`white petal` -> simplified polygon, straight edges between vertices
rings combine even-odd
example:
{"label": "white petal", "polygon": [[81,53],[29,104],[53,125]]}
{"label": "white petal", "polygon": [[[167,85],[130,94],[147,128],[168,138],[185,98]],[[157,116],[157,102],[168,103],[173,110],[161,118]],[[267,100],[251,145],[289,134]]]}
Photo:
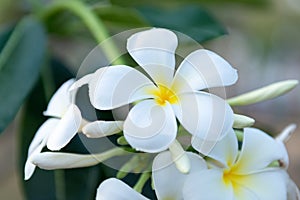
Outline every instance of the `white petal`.
{"label": "white petal", "polygon": [[203,140],[207,141],[207,144],[200,145],[206,148],[204,149],[198,149],[203,153],[207,153],[214,146],[215,142],[219,140],[226,135],[227,132],[232,128],[233,122],[233,112],[229,105],[222,99],[212,94],[207,93],[203,92],[198,92],[194,93],[188,93],[179,95],[179,104],[174,104],[173,107],[175,111],[176,115],[178,119],[185,129],[193,135]]}
{"label": "white petal", "polygon": [[299,190],[297,186],[293,181],[293,180],[290,179],[288,175],[287,176],[287,200],[300,200],[300,194]]}
{"label": "white petal", "polygon": [[119,107],[141,99],[149,98],[153,96],[149,91],[153,90],[156,88],[152,82],[144,75],[140,72],[131,67],[118,65],[104,68],[97,70],[93,78],[89,84],[89,91],[90,99],[92,104],[95,108],[103,110],[107,110]]}
{"label": "white petal", "polygon": [[65,153],[53,152],[45,152],[41,153],[32,155],[31,160],[32,163],[43,169],[50,170],[58,169],[62,169],[75,168],[92,166],[97,164],[101,162],[95,155],[91,154],[84,155],[82,154]]}
{"label": "white petal", "polygon": [[61,86],[55,93],[52,97],[48,105],[47,110],[43,113],[45,116],[49,116],[61,118],[64,113],[67,109],[71,102],[71,97],[69,91],[70,86],[74,83],[75,79],[70,79]]}
{"label": "white petal", "polygon": [[184,174],[178,171],[175,165],[171,156],[171,153],[169,151],[158,154],[154,159],[152,169],[152,173],[155,191],[157,195],[158,199],[167,199],[182,200],[182,192],[185,181],[188,176],[193,176],[197,172],[202,171],[200,170],[206,169],[206,164],[204,160],[198,155],[190,152],[186,152],[191,163],[191,168],[189,174]]}
{"label": "white petal", "polygon": [[28,151],[28,155],[27,160],[25,164],[24,173],[24,179],[26,180],[30,179],[33,174],[36,167],[36,165],[32,164],[30,160],[31,157],[35,154],[36,154],[40,153],[45,146],[49,135],[55,128],[59,122],[59,120],[57,119],[52,118],[47,120],[41,125],[41,126],[36,133],[29,147]]}
{"label": "white petal", "polygon": [[[239,182],[235,185],[239,185],[245,189],[252,192],[256,196],[258,200],[281,200],[286,199],[287,195],[287,190],[286,186],[284,173],[283,170],[272,170],[268,171],[267,171],[244,176],[237,181]],[[246,199],[248,195],[249,197],[249,193],[244,190],[239,190],[239,186],[235,192],[236,199]]]}
{"label": "white petal", "polygon": [[134,190],[126,184],[118,179],[114,178],[109,178],[101,183],[97,190],[96,200],[147,200],[147,198],[143,196],[139,193]]}
{"label": "white petal", "polygon": [[175,51],[178,45],[177,36],[172,32],[166,29],[156,28],[140,32],[133,35],[129,38],[127,44],[127,48],[129,53],[134,59],[152,78],[155,82],[163,84],[168,85],[170,84],[173,78],[175,65]]}
{"label": "white petal", "polygon": [[[207,154],[205,154],[209,157],[214,159],[223,164],[223,166],[227,166],[232,164],[236,161],[238,153],[238,142],[235,134],[232,128],[230,130],[226,135],[224,138],[217,142],[211,151]],[[203,147],[198,145],[205,144],[205,142],[197,143],[197,141],[196,140],[192,140],[192,144],[193,146],[196,150],[201,149],[199,150],[203,149]]]}
{"label": "white petal", "polygon": [[193,174],[193,176],[188,176],[188,177],[185,184],[183,188],[183,195],[184,199],[191,200],[197,200],[201,199],[206,200],[232,200],[234,199],[233,195],[233,191],[231,187],[225,185],[223,181],[223,172],[220,170],[211,169],[209,170],[203,170],[199,172]]}
{"label": "white petal", "polygon": [[66,112],[56,127],[53,131],[49,136],[47,143],[47,147],[51,150],[59,150],[69,143],[69,142],[75,135],[78,131],[81,124],[82,116],[81,118],[81,113],[79,109],[76,105],[72,104],[71,104]]}
{"label": "white petal", "polygon": [[31,157],[41,152],[44,147],[46,146],[45,142],[42,142],[39,146],[35,148],[33,152],[28,157],[25,164],[24,173],[24,180],[26,180],[30,179],[34,172],[36,167],[36,165],[34,165],[31,161]]}
{"label": "white petal", "polygon": [[82,131],[87,137],[92,138],[98,138],[108,136],[117,133],[121,132],[123,128],[123,121],[97,121],[89,123],[83,127]]}
{"label": "white petal", "polygon": [[113,148],[111,149],[101,153],[93,154],[77,154],[71,153],[49,152],[45,152],[37,154],[32,155],[30,159],[32,163],[43,169],[51,170],[56,169],[61,169],[78,168],[92,166],[98,164],[107,160],[111,158],[131,154],[131,153],[121,148]]}
{"label": "white petal", "polygon": [[28,157],[36,150],[45,139],[46,141],[48,137],[51,132],[53,132],[53,131],[59,122],[60,121],[59,119],[51,118],[47,120],[41,125],[41,126],[36,133],[29,147],[28,153]]}
{"label": "white petal", "polygon": [[281,167],[287,170],[289,165],[289,156],[286,148],[284,143],[280,141],[277,140],[279,147],[280,149],[281,147],[282,156],[280,160],[279,160]]}
{"label": "white petal", "polygon": [[248,174],[257,171],[259,171],[265,168],[274,161],[278,160],[282,160],[286,155],[286,151],[282,147],[277,141],[265,133],[260,130],[253,128],[244,128],[244,136],[243,143],[240,155],[238,160],[236,164],[238,165],[236,172],[242,174]]}
{"label": "white petal", "polygon": [[[237,72],[230,64],[221,57],[212,51],[202,49],[193,52],[185,58],[185,59],[181,64],[178,69],[175,76],[175,82],[186,82],[191,87],[195,90],[201,90],[207,88],[225,86],[231,85],[236,82],[238,77]],[[181,88],[182,91],[186,88]],[[180,90],[180,86],[178,89]]]}
{"label": "white petal", "polygon": [[124,130],[123,130],[125,138],[132,147],[142,151],[148,152],[150,153],[159,152],[167,149],[171,143],[175,140],[177,132],[177,126],[175,116],[171,107],[169,103],[164,106],[160,106],[153,100],[144,100],[133,107],[130,111],[124,124]]}
{"label": "white petal", "polygon": [[72,84],[69,89],[70,92],[76,90],[84,85],[88,84],[93,77],[94,74],[88,74],[84,76],[79,79]]}

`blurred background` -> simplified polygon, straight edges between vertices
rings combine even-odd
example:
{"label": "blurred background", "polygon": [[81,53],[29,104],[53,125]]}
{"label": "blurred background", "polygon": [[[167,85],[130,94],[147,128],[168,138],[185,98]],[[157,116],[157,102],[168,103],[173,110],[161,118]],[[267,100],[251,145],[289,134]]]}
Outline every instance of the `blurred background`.
{"label": "blurred background", "polygon": [[[300,2],[296,0],[192,0],[185,1],[169,0],[163,2],[143,0],[131,0],[127,1],[115,0],[110,1],[82,0],[81,2],[94,12],[104,23],[110,35],[133,28],[152,26],[159,26],[174,29],[188,35],[199,42],[204,47],[218,53],[228,60],[239,71],[239,82],[227,89],[227,96],[231,97],[281,80],[292,79],[300,80]],[[32,123],[33,128],[24,130],[24,118],[30,115],[32,117],[33,111],[28,103],[34,96],[39,97],[35,84],[30,87],[30,94],[26,94],[24,98],[27,103],[20,108],[14,120],[9,122],[9,124],[0,136],[0,199],[12,199],[16,200],[31,199],[26,191],[34,186],[24,183],[22,167],[27,153],[26,150],[36,129],[44,118],[37,123],[31,121],[27,122],[27,128]],[[91,35],[79,19],[73,16],[70,12],[61,11],[46,19],[41,17],[47,38],[46,60],[50,60],[51,65],[59,66],[64,65],[71,73],[76,71],[85,57],[98,43]],[[290,93],[276,99],[249,106],[239,107],[234,110],[238,113],[245,114],[256,119],[255,127],[261,128],[271,134],[276,135],[286,126],[291,123],[295,123],[300,126],[300,86]],[[54,1],[20,0],[0,0],[0,31],[9,32],[26,16],[31,15],[39,17],[43,15],[41,11]],[[300,186],[300,127],[295,133],[286,144],[290,157],[289,171],[293,180]],[[58,86],[67,76],[57,81]],[[29,47],[27,51],[38,51]],[[40,81],[37,74],[36,83]],[[0,107],[6,107],[2,103]],[[38,199],[50,199],[42,197]],[[42,115],[41,111],[37,116]]]}

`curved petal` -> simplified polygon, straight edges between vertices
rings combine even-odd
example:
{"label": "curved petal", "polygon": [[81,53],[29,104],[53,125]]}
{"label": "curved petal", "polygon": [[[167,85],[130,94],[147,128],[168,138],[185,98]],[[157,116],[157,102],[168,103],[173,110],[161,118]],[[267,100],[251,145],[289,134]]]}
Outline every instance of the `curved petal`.
{"label": "curved petal", "polygon": [[[231,85],[235,83],[238,78],[237,71],[226,61],[221,57],[215,53],[208,50],[201,49],[193,52],[186,57],[179,67],[176,73],[174,81],[176,86],[176,82],[186,82],[191,87],[195,90],[201,90],[207,88],[225,86]],[[177,88],[182,91],[186,88]]]}
{"label": "curved petal", "polygon": [[71,92],[75,90],[76,90],[84,85],[88,84],[92,79],[94,75],[94,73],[92,74],[88,74],[82,77],[76,81],[70,86],[69,91]]}
{"label": "curved petal", "polygon": [[71,97],[69,91],[70,86],[75,82],[75,79],[71,79],[67,81],[55,92],[55,93],[52,97],[48,105],[47,110],[42,113],[46,116],[49,116],[61,118],[64,113],[67,109],[68,107],[71,103]]}
{"label": "curved petal", "polygon": [[104,137],[118,133],[122,131],[123,127],[123,121],[97,121],[89,123],[82,128],[82,132],[88,137],[91,138],[97,138]]}
{"label": "curved petal", "polygon": [[183,188],[183,195],[184,199],[193,200],[205,199],[206,200],[217,200],[221,199],[228,200],[232,200],[234,199],[232,187],[228,186],[225,185],[223,181],[223,172],[220,170],[211,169],[209,170],[203,170],[194,174],[186,179],[186,182]]}
{"label": "curved petal", "polygon": [[55,128],[59,122],[60,120],[52,118],[45,121],[38,130],[35,135],[29,147],[28,151],[28,155],[27,160],[25,164],[24,173],[24,179],[26,180],[30,179],[33,174],[36,167],[36,165],[32,164],[30,160],[31,157],[36,154],[40,153],[45,146],[46,146],[46,142],[49,135]]}
{"label": "curved petal", "polygon": [[47,120],[41,125],[41,126],[36,133],[29,147],[28,152],[28,157],[37,149],[44,140],[47,140],[48,136],[53,132],[55,128],[58,124],[60,120],[59,119],[51,118]]}
{"label": "curved petal", "polygon": [[280,149],[281,147],[282,157],[279,161],[280,163],[280,165],[282,168],[287,170],[289,165],[289,156],[286,148],[284,143],[280,141],[276,140],[278,143]]}
{"label": "curved petal", "polygon": [[147,98],[153,97],[149,91],[153,90],[156,88],[152,82],[144,75],[140,72],[128,66],[119,65],[98,69],[89,84],[89,91],[90,99],[92,104],[95,108],[103,110],[107,110],[119,107],[133,102],[139,100]]}
{"label": "curved petal", "polygon": [[152,174],[155,191],[158,199],[170,199],[179,200],[183,199],[182,193],[182,189],[184,185],[185,181],[188,176],[193,176],[193,174],[207,168],[205,161],[198,155],[190,152],[186,152],[191,163],[191,168],[189,174],[184,174],[178,171],[174,162],[173,161],[171,153],[168,151],[159,154],[154,158],[152,169]]}
{"label": "curved petal", "polygon": [[[237,199],[246,199],[248,195],[249,196],[249,190],[250,191],[256,195],[258,200],[264,199],[281,200],[286,199],[287,195],[287,190],[286,186],[284,173],[283,170],[270,170],[268,171],[262,172],[244,176],[241,176],[238,183],[236,183],[238,186],[235,191],[236,200]],[[239,190],[240,187],[248,190],[248,191],[244,190]]]}
{"label": "curved petal", "polygon": [[232,128],[233,122],[233,112],[230,106],[222,99],[212,94],[207,93],[203,92],[197,92],[193,93],[187,93],[179,95],[179,104],[173,104],[174,110],[178,119],[185,129],[193,135],[201,139],[203,139],[209,142],[215,142],[219,140]]}
{"label": "curved petal", "polygon": [[299,200],[300,198],[300,193],[298,188],[296,184],[289,178],[288,174],[286,174],[287,176],[286,175],[287,181],[287,200]]}
{"label": "curved petal", "polygon": [[66,112],[56,127],[53,131],[49,136],[47,143],[47,147],[51,150],[59,150],[69,143],[69,142],[75,135],[78,131],[80,127],[82,118],[81,113],[79,109],[76,105],[72,104],[71,104]]}
{"label": "curved petal", "polygon": [[[238,154],[238,142],[235,134],[232,128],[229,131],[224,138],[217,142],[210,152],[204,155],[206,155],[211,158],[223,164],[223,166],[228,167],[228,165],[230,165],[234,164],[237,158]],[[199,151],[205,148],[201,145],[206,143],[204,142],[202,140],[199,144],[196,139],[195,141],[193,138],[192,143],[192,145],[195,149]]]}
{"label": "curved petal", "polygon": [[147,198],[143,196],[139,193],[134,190],[126,184],[123,182],[115,178],[109,178],[101,183],[97,190],[96,200],[143,200],[147,200]]}
{"label": "curved petal", "polygon": [[270,136],[258,129],[252,128],[244,128],[244,136],[243,143],[240,155],[238,160],[236,163],[237,168],[236,169],[236,173],[243,174],[247,174],[262,170],[274,161],[281,160],[285,158],[286,152],[278,142]]}
{"label": "curved petal", "polygon": [[150,153],[159,152],[167,149],[171,143],[175,140],[177,131],[177,126],[175,116],[171,107],[169,103],[164,106],[160,106],[153,100],[144,100],[133,107],[130,111],[125,121],[124,126],[124,135],[129,144],[135,149]]}
{"label": "curved petal", "polygon": [[31,157],[34,155],[39,154],[46,145],[45,142],[43,142],[37,146],[27,159],[25,164],[24,173],[24,180],[29,180],[33,174],[35,170],[36,166],[37,165],[34,165],[31,161]]}
{"label": "curved petal", "polygon": [[148,30],[137,33],[131,36],[128,40],[127,45],[127,49],[129,53],[140,66],[150,75],[153,80],[157,83],[163,84],[169,86],[173,78],[175,65],[175,51],[178,45],[177,36],[172,32],[166,29],[158,28],[154,28],[149,30]]}

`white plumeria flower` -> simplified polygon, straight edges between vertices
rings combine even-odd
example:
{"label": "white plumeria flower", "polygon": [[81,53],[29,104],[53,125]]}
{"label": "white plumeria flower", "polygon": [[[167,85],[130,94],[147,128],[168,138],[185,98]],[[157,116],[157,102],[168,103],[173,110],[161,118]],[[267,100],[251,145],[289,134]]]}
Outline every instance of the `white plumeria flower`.
{"label": "white plumeria flower", "polygon": [[232,128],[233,120],[233,113],[229,105],[222,99],[212,94],[199,91],[207,88],[225,86],[235,83],[237,79],[237,72],[222,58],[218,55],[208,50],[201,49],[193,52],[185,58],[175,73],[175,51],[178,43],[176,35],[167,29],[156,28],[134,34],[128,39],[127,46],[127,50],[134,60],[145,70],[152,80],[137,70],[131,67],[123,65],[114,66],[98,69],[89,84],[90,90],[90,99],[93,106],[98,109],[103,110],[110,110],[130,103],[137,102],[130,111],[124,123],[124,135],[129,144],[134,148],[146,152],[159,152],[167,149],[171,143],[175,140],[177,132],[177,127],[176,118],[193,136],[212,141],[216,141],[224,136],[228,129]]}
{"label": "white plumeria flower", "polygon": [[120,131],[120,127],[123,122],[108,122],[98,121],[89,123],[81,117],[81,112],[72,99],[76,93],[79,87],[74,87],[73,91],[69,91],[72,84],[76,84],[75,79],[70,79],[61,86],[56,92],[51,99],[48,105],[47,109],[44,113],[45,116],[50,116],[51,118],[45,121],[43,125],[39,128],[31,143],[29,147],[28,153],[28,157],[26,162],[24,171],[25,175],[25,180],[27,180],[31,177],[34,172],[36,166],[31,163],[31,158],[35,155],[40,153],[45,146],[49,149],[55,151],[59,150],[68,144],[73,137],[79,132],[83,129],[86,134],[90,137],[100,137],[103,135],[109,135]]}
{"label": "white plumeria flower", "polygon": [[238,142],[234,132],[232,131],[225,136],[222,140],[217,143],[213,149],[208,155],[211,159],[208,162],[211,168],[207,170],[203,170],[188,177],[184,186],[184,193],[189,195],[187,199],[192,200],[199,199],[199,196],[204,199],[245,200],[282,200],[287,199],[286,174],[284,169],[277,167],[271,167],[270,165],[272,162],[284,159],[286,155],[286,150],[274,139],[258,129],[250,128],[245,128],[243,142],[241,152],[238,151]]}
{"label": "white plumeria flower", "polygon": [[[183,174],[177,170],[172,158],[171,153],[167,151],[161,153],[156,156],[153,162],[152,171],[152,175],[154,186],[155,192],[158,200],[179,200],[186,199],[182,189],[185,183],[188,176],[193,176],[193,174],[197,172],[207,168],[205,161],[198,155],[193,153],[189,152],[187,154],[191,162],[191,169],[189,174]],[[97,190],[96,200],[144,200],[149,199],[134,190],[123,182],[118,179],[110,178],[101,183]]]}

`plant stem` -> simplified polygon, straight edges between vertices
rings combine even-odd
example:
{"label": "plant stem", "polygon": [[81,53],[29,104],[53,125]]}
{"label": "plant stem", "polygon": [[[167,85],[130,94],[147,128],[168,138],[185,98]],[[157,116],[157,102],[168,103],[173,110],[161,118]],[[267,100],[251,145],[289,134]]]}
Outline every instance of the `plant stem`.
{"label": "plant stem", "polygon": [[141,193],[144,186],[148,179],[150,178],[151,174],[150,172],[145,172],[147,173],[143,173],[140,177],[138,181],[134,187],[134,191],[135,190],[140,193]]}
{"label": "plant stem", "polygon": [[[101,43],[103,50],[109,61],[116,65],[119,64],[124,64],[124,61],[120,57],[120,55],[114,43],[113,44],[112,40],[107,40],[106,41],[110,36],[106,28],[103,23],[90,8],[79,0],[74,0],[70,1],[64,0],[56,0],[49,6],[40,12],[40,19],[45,20],[58,12],[63,10],[67,10],[78,16],[87,27],[98,43]],[[106,42],[102,43],[105,39]]]}
{"label": "plant stem", "polygon": [[66,200],[65,185],[65,177],[64,170],[58,169],[60,170],[55,170],[54,172],[55,182],[56,198],[58,200]]}

